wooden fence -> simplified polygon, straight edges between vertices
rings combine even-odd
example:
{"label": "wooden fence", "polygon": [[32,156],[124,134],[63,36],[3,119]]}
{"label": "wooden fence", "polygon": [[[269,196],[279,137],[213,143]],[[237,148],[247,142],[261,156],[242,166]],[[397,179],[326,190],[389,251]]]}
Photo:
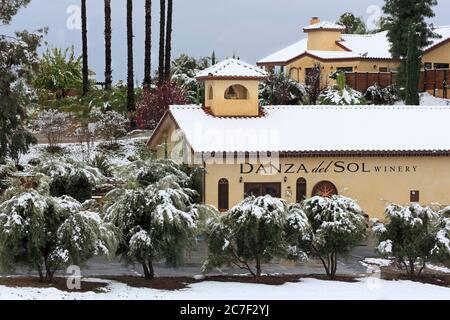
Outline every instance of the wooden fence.
{"label": "wooden fence", "polygon": [[[450,69],[438,69],[436,70],[428,70],[422,71],[420,75],[419,90],[423,92],[428,92],[433,95],[443,98],[450,98],[448,92],[450,88]],[[347,85],[360,92],[364,92],[371,86],[377,84],[383,88],[396,83],[396,78],[397,74],[392,72],[384,72],[372,73],[368,72],[364,73],[360,72],[346,72],[346,79]]]}

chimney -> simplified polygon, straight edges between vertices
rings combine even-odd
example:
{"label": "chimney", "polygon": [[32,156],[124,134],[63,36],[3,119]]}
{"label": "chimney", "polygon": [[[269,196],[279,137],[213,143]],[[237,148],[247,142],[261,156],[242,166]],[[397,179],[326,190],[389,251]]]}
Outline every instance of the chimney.
{"label": "chimney", "polygon": [[312,25],[317,24],[321,22],[319,18],[320,17],[312,17],[312,19],[310,21],[310,25]]}

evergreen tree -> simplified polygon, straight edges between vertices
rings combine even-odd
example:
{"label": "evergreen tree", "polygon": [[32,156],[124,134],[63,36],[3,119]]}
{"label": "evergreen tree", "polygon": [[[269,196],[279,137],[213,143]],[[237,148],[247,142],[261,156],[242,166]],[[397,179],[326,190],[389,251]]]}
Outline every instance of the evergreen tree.
{"label": "evergreen tree", "polygon": [[81,7],[82,29],[82,54],[83,66],[82,70],[83,80],[83,84],[82,88],[83,96],[87,96],[89,89],[89,75],[88,58],[88,54],[87,21],[87,15],[86,0],[81,0]]}
{"label": "evergreen tree", "polygon": [[[132,263],[140,263],[143,268],[145,279],[154,279],[154,262],[164,259],[168,265],[178,267],[183,261],[185,251],[191,248],[195,244],[198,216],[196,209],[191,200],[195,195],[195,191],[183,187],[185,174],[180,175],[168,173],[160,176],[157,182],[149,184],[145,189],[136,181],[134,176],[124,190],[116,189],[107,194],[105,210],[106,214],[106,220],[116,226],[121,235],[121,240],[118,253],[125,262]],[[135,165],[132,165],[127,172],[134,172]],[[153,177],[145,182],[154,181]]]}
{"label": "evergreen tree", "polygon": [[308,234],[298,239],[298,246],[305,249],[308,253],[319,258],[324,266],[327,275],[332,279],[335,277],[337,270],[338,255],[347,255],[352,249],[363,241],[366,235],[366,225],[363,212],[356,202],[348,198],[340,196],[334,196],[331,198],[316,196],[305,201],[303,205],[303,208],[309,221],[310,226]]}
{"label": "evergreen tree", "polygon": [[345,33],[348,34],[366,34],[367,30],[366,26],[364,22],[361,17],[356,17],[353,13],[349,12],[345,12],[347,13],[342,14],[337,22],[337,24],[341,25],[346,27]]}
{"label": "evergreen tree", "polygon": [[25,192],[6,201],[0,205],[0,267],[4,270],[14,270],[17,265],[26,266],[38,271],[41,281],[52,281],[56,271],[61,269],[65,266],[73,264],[81,265],[95,255],[114,253],[116,248],[115,231],[111,225],[103,223],[98,214],[84,210],[81,204],[74,199],[67,197],[55,198],[43,195],[33,190]]}
{"label": "evergreen tree", "polygon": [[173,0],[167,0],[167,15],[166,36],[165,57],[165,66],[164,70],[165,76],[165,81],[170,81],[171,73],[171,57],[172,45],[173,11]]}
{"label": "evergreen tree", "polygon": [[415,26],[411,26],[408,33],[408,47],[406,63],[406,84],[405,101],[406,105],[420,105],[420,102],[418,86],[420,79],[421,57],[421,53],[418,47],[418,37]]}
{"label": "evergreen tree", "polygon": [[213,65],[217,64],[218,61],[217,60],[216,55],[214,50],[211,56],[211,65]]}
{"label": "evergreen tree", "polygon": [[152,38],[152,0],[145,0],[145,50],[144,54],[145,58],[144,65],[144,86],[150,86],[152,81],[151,68],[151,60]]}
{"label": "evergreen tree", "polygon": [[203,267],[205,271],[224,265],[232,265],[247,271],[253,276],[258,277],[262,275],[262,263],[270,262],[275,257],[283,258],[291,256],[299,257],[299,250],[292,248],[286,238],[286,230],[291,238],[300,238],[307,228],[308,224],[307,218],[302,211],[298,209],[298,205],[289,205],[286,201],[268,196],[257,197],[248,197],[225,214],[221,216],[217,216],[208,223],[207,231],[209,255]]}
{"label": "evergreen tree", "polygon": [[159,58],[158,79],[158,84],[161,85],[164,83],[165,71],[164,69],[165,65],[165,32],[166,20],[165,22],[166,16],[166,4],[165,0],[160,0],[160,28],[159,49]]}
{"label": "evergreen tree", "polygon": [[[26,106],[30,100],[29,92],[28,88],[38,64],[38,57],[37,50],[41,44],[42,36],[45,30],[41,30],[34,34],[26,31],[17,32],[12,36],[7,36],[0,33],[0,135],[0,162],[3,162],[7,156],[11,156],[17,162],[21,154],[26,153],[30,144],[36,141],[32,134],[27,131],[24,125],[24,121],[26,117]],[[4,25],[8,24],[19,9],[29,3],[29,1],[6,0],[1,2],[0,19],[0,28]]]}
{"label": "evergreen tree", "polygon": [[441,263],[450,257],[450,221],[446,215],[446,209],[440,212],[436,212],[428,207],[423,207],[418,204],[412,204],[408,206],[401,206],[393,204],[387,207],[385,212],[386,218],[386,224],[377,223],[373,228],[374,232],[379,238],[378,250],[384,257],[393,257],[399,264],[403,266],[408,276],[412,279],[421,275],[423,271],[426,267],[426,263],[435,259]]}
{"label": "evergreen tree", "polygon": [[[384,27],[388,33],[388,38],[391,44],[390,51],[394,59],[402,59],[397,82],[400,87],[403,97],[408,99],[407,103],[417,103],[419,99],[414,91],[413,86],[418,86],[418,76],[415,75],[420,71],[420,64],[415,63],[416,59],[421,60],[424,48],[431,43],[430,39],[436,36],[431,25],[427,24],[427,19],[434,17],[433,6],[437,5],[437,0],[386,0],[383,8],[386,18],[384,21]],[[407,66],[407,60],[410,56],[414,61]]]}
{"label": "evergreen tree", "polygon": [[112,84],[112,65],[111,42],[112,35],[111,16],[111,0],[104,0],[105,27],[104,33],[105,41],[105,90],[111,90]]}

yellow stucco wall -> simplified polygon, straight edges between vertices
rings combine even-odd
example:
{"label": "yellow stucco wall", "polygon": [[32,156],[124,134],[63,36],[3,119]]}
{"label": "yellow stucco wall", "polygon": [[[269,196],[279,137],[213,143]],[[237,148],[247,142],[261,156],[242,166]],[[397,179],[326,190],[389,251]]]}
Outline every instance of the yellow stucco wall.
{"label": "yellow stucco wall", "polygon": [[340,47],[335,42],[341,40],[341,31],[313,31],[308,33],[308,42],[307,49],[310,50],[334,51],[344,51],[344,49]]}
{"label": "yellow stucco wall", "polygon": [[379,72],[380,68],[388,68],[388,70],[399,68],[399,63],[387,60],[352,60],[330,61],[321,61],[309,56],[304,56],[296,60],[290,64],[287,65],[285,71],[292,79],[301,83],[305,83],[306,69],[314,67],[318,62],[322,67],[322,78],[321,82],[324,87],[335,83],[333,80],[329,78],[330,73],[337,71],[339,68],[352,67],[354,72]]}
{"label": "yellow stucco wall", "polygon": [[[212,112],[217,116],[257,116],[259,113],[259,105],[258,92],[259,80],[210,80],[205,82],[205,87],[206,93],[205,106],[211,108]],[[246,100],[237,100],[233,99],[229,100],[225,99],[225,93],[228,88],[234,85],[240,85],[245,87],[248,91],[248,95]],[[210,93],[212,93],[212,99],[210,99]]]}
{"label": "yellow stucco wall", "polygon": [[424,55],[423,60],[422,58],[423,63],[434,63],[432,64],[439,63],[446,63],[450,64],[450,42],[446,44],[435,49]]}
{"label": "yellow stucco wall", "polygon": [[[218,205],[218,182],[222,177],[229,180],[230,207],[236,204],[244,198],[244,183],[267,182],[282,182],[282,198],[292,202],[296,202],[296,182],[298,178],[305,178],[307,182],[307,196],[310,197],[313,187],[321,181],[329,181],[335,184],[340,194],[357,200],[361,207],[370,217],[383,218],[383,213],[386,206],[391,203],[406,204],[410,202],[410,191],[420,191],[420,203],[424,205],[435,203],[450,205],[450,157],[326,157],[324,158],[284,158],[280,160],[283,170],[281,174],[276,171],[274,175],[264,175],[255,173],[258,164],[252,174],[242,174],[240,165],[212,164],[206,166],[206,174],[205,178],[206,186],[205,200],[207,204]],[[322,172],[312,170],[319,167],[321,163]],[[287,174],[286,172],[290,164],[295,164]],[[244,172],[248,171],[249,167],[244,165]],[[302,164],[307,169],[298,170]],[[323,171],[331,163],[332,163],[327,172]],[[346,171],[340,172],[344,166]],[[287,176],[287,183],[283,181]],[[239,182],[242,176],[243,182]]]}

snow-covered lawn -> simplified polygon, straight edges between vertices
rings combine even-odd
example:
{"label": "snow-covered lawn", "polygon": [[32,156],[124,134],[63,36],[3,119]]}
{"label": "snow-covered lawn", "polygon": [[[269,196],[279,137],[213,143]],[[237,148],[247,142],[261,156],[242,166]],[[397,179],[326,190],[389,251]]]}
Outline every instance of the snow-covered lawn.
{"label": "snow-covered lawn", "polygon": [[[26,299],[51,300],[55,299],[74,300],[163,300],[226,300],[230,299],[245,300],[308,300],[323,299],[328,300],[332,299],[343,300],[349,299],[364,300],[384,300],[405,299],[412,300],[427,299],[450,300],[450,288],[408,281],[390,281],[382,280],[376,277],[361,278],[359,282],[351,283],[332,281],[326,281],[314,279],[303,279],[298,283],[289,283],[279,286],[274,286],[255,284],[212,282],[204,282],[192,284],[189,288],[177,291],[166,291],[143,288],[133,288],[121,283],[111,282],[104,293],[69,293],[60,291],[56,289],[14,288],[0,286],[0,299]],[[95,278],[96,282],[102,281]]]}

